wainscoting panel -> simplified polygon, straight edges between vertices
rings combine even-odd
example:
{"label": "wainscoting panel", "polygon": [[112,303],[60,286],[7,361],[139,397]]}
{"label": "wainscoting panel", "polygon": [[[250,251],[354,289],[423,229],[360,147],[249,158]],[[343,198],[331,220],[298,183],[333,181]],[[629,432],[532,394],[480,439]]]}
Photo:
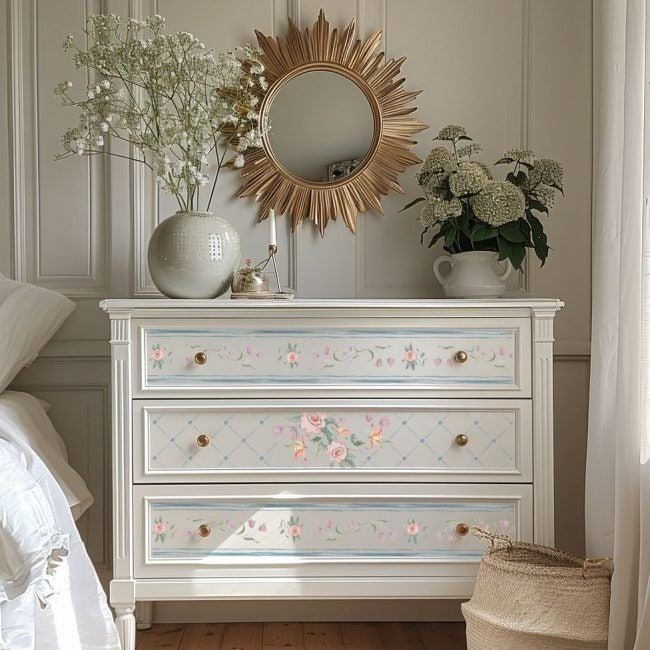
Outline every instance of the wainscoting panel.
{"label": "wainscoting panel", "polygon": [[[543,270],[531,259],[526,276],[512,275],[511,290],[563,298],[568,303],[556,321],[556,524],[558,545],[580,552],[583,542],[582,505],[590,333],[591,93],[591,0],[311,0],[56,0],[5,0],[0,20],[0,88],[8,101],[0,104],[0,273],[57,290],[74,298],[78,308],[35,363],[20,374],[12,388],[31,391],[52,404],[51,416],[69,447],[72,463],[87,480],[97,502],[79,524],[96,565],[106,567],[110,553],[108,366],[108,322],[97,303],[101,297],[156,296],[146,265],[146,248],[152,228],[176,209],[168,197],[159,195],[155,180],[126,160],[78,159],[54,162],[64,130],[77,122],[75,111],[61,108],[51,92],[57,81],[70,78],[81,92],[86,82],[59,45],[69,31],[79,36],[86,16],[100,10],[133,17],[159,13],[167,17],[169,30],[189,30],[217,51],[255,42],[254,29],[276,35],[284,33],[289,18],[302,27],[314,22],[321,6],[333,26],[341,27],[355,16],[361,37],[383,28],[387,56],[408,56],[403,71],[408,89],[421,89],[416,116],[432,128],[417,135],[417,153],[424,158],[440,125],[461,122],[485,146],[484,159],[497,159],[507,146],[528,146],[542,156],[558,157],[565,164],[567,196],[559,200],[548,227],[553,252]],[[386,197],[383,215],[361,215],[356,238],[340,220],[329,225],[324,238],[307,222],[293,235],[282,216],[278,223],[279,259],[282,282],[296,289],[300,297],[438,297],[442,294],[430,267],[437,252],[419,245],[418,209],[397,213],[417,192],[413,168],[400,178],[406,195]],[[257,223],[255,201],[232,198],[240,183],[237,173],[225,169],[216,192],[215,212],[231,221],[242,236],[242,255],[257,261],[266,255],[268,225]],[[363,604],[359,606],[345,617],[368,616]],[[340,618],[344,609],[334,603],[329,611]],[[229,609],[227,616],[247,618]]]}

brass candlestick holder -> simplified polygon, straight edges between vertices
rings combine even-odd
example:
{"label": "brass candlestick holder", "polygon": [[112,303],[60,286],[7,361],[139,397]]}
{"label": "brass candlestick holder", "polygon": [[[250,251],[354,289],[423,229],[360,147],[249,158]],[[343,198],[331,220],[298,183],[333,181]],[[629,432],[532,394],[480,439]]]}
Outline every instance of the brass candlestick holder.
{"label": "brass candlestick holder", "polygon": [[[271,244],[268,247],[268,256],[253,267],[250,259],[246,259],[246,266],[240,269],[234,274],[231,286],[231,299],[258,299],[289,300],[295,297],[293,292],[283,291],[276,261],[277,245]],[[270,262],[272,264],[277,286],[277,292],[269,291],[269,276],[264,271]]]}

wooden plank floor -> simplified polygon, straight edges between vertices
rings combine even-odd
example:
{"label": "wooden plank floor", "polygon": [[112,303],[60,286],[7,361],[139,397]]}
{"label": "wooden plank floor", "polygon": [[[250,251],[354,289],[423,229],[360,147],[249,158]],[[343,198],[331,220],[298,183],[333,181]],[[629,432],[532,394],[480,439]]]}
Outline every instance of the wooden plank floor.
{"label": "wooden plank floor", "polygon": [[156,624],[150,630],[138,633],[137,650],[344,650],[461,650],[466,648],[464,623],[209,623],[205,624]]}

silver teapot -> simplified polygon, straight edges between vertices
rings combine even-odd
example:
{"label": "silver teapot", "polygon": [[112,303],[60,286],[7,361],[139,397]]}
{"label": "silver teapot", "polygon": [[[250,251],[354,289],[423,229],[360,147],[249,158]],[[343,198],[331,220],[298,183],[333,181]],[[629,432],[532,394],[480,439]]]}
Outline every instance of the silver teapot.
{"label": "silver teapot", "polygon": [[232,292],[238,294],[267,294],[269,289],[269,279],[267,274],[262,271],[259,267],[253,267],[250,259],[246,259],[246,266],[240,269],[234,273],[231,286]]}

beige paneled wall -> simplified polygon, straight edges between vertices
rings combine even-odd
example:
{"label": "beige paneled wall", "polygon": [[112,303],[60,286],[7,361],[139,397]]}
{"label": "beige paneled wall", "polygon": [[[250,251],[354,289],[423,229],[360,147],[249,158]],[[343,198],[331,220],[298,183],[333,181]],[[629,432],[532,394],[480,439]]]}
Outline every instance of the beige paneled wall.
{"label": "beige paneled wall", "polygon": [[[568,307],[558,316],[556,373],[557,545],[579,552],[583,545],[582,512],[590,315],[591,79],[592,0],[267,0],[56,0],[4,0],[0,14],[0,87],[8,102],[0,102],[0,273],[60,290],[78,301],[77,310],[34,365],[20,375],[14,387],[33,391],[53,403],[52,415],[73,452],[72,459],[89,483],[98,501],[81,525],[97,565],[105,566],[109,545],[107,488],[108,400],[107,320],[97,308],[99,298],[156,295],[146,268],[146,246],[151,229],[174,208],[148,175],[122,160],[109,164],[79,160],[53,163],[62,130],[76,119],[71,112],[58,107],[50,92],[57,81],[67,78],[84,83],[58,45],[69,31],[79,33],[85,16],[103,9],[124,15],[164,14],[171,29],[190,30],[217,51],[254,41],[253,29],[280,35],[290,17],[302,26],[314,21],[321,6],[332,24],[342,26],[355,16],[362,36],[381,27],[388,57],[408,56],[403,69],[409,89],[422,89],[417,116],[433,128],[421,134],[416,150],[425,157],[437,128],[449,122],[463,123],[484,146],[486,160],[496,160],[508,146],[528,146],[542,155],[560,158],[566,167],[566,198],[560,199],[548,227],[553,251],[543,270],[532,260],[526,275],[513,278],[512,289],[565,299]],[[416,212],[396,213],[417,191],[412,172],[401,177],[406,196],[389,196],[384,202],[385,215],[362,216],[356,238],[340,223],[331,223],[323,240],[307,223],[293,236],[285,226],[279,233],[282,279],[304,297],[437,297],[442,295],[430,269],[435,252],[420,246]],[[254,204],[233,198],[239,179],[231,172],[218,190],[216,211],[231,220],[242,235],[244,256],[262,256],[268,229],[256,224]]]}

